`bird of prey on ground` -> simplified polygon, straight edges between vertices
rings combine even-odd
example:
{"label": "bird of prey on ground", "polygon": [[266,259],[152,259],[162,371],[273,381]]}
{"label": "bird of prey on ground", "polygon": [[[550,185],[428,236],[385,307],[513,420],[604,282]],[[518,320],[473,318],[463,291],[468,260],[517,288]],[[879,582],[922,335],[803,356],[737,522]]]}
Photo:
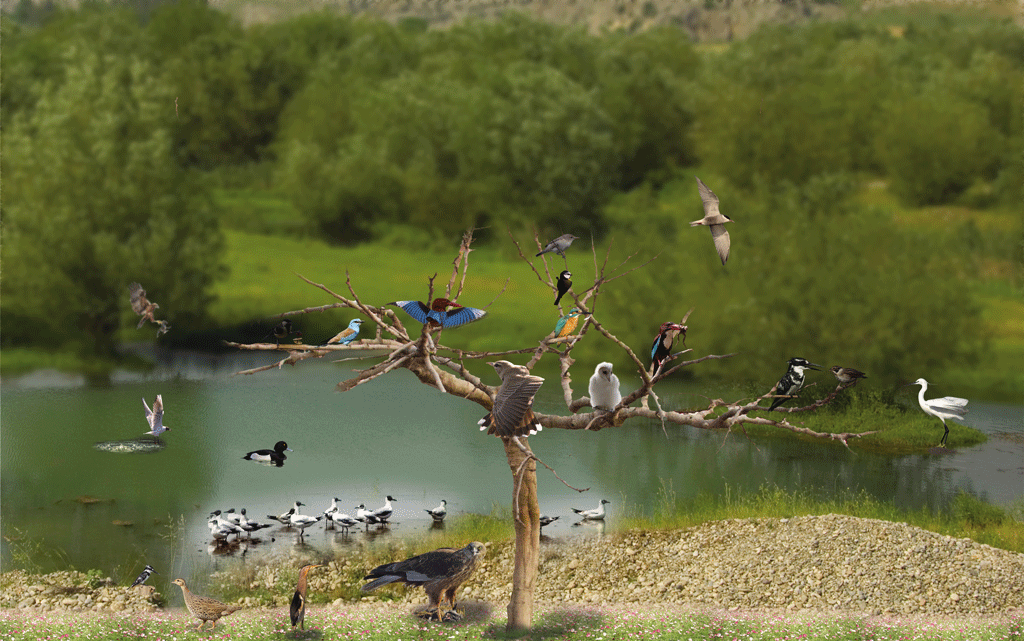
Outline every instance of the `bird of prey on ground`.
{"label": "bird of prey on ground", "polygon": [[[403,561],[381,565],[373,569],[364,579],[371,581],[362,587],[362,591],[367,592],[389,583],[398,582],[423,586],[429,598],[428,609],[417,616],[445,621],[455,621],[462,618],[456,610],[455,595],[460,585],[470,577],[484,550],[483,544],[479,542],[472,542],[462,549],[443,548],[412,557]],[[446,602],[450,605],[449,609],[443,611],[441,607]]]}

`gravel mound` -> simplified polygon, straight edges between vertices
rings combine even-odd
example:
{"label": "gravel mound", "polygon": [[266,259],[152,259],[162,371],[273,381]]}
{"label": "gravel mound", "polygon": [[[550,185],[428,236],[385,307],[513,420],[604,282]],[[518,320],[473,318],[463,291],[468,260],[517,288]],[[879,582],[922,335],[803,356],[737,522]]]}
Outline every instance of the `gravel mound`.
{"label": "gravel mound", "polygon": [[95,611],[141,613],[155,611],[158,607],[158,597],[153,586],[141,585],[131,589],[125,586],[115,586],[110,578],[100,579],[75,571],[64,571],[41,575],[32,575],[19,570],[0,574],[0,608],[18,609],[39,612],[62,611]]}

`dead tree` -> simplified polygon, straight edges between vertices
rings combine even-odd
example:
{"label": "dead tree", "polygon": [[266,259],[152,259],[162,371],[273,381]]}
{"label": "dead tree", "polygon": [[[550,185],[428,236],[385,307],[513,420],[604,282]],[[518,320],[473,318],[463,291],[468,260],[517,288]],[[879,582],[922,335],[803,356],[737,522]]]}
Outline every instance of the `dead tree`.
{"label": "dead tree", "polygon": [[[451,348],[435,340],[441,329],[427,324],[407,330],[392,308],[368,305],[359,298],[347,274],[346,283],[350,298],[303,277],[299,277],[333,297],[337,302],[279,314],[275,319],[339,308],[351,308],[377,324],[376,336],[344,345],[324,345],[257,343],[253,344],[227,343],[242,350],[285,351],[289,356],[274,364],[239,372],[253,374],[311,358],[322,358],[335,352],[386,351],[382,361],[337,384],[338,391],[346,391],[400,368],[408,369],[424,383],[448,394],[477,403],[490,411],[497,387],[486,385],[466,367],[466,362],[520,354],[530,354],[526,368],[531,369],[548,353],[559,360],[561,386],[568,414],[564,415],[534,414],[545,428],[597,430],[620,426],[631,418],[658,419],[664,428],[669,424],[716,430],[729,430],[747,425],[765,425],[821,439],[847,441],[873,432],[831,434],[819,432],[781,420],[750,416],[754,410],[766,410],[758,402],[773,397],[772,390],[758,398],[733,403],[714,398],[707,407],[687,410],[662,408],[654,389],[656,384],[677,371],[706,360],[727,358],[733,355],[712,355],[671,363],[691,350],[686,349],[669,356],[659,372],[649,371],[634,351],[600,323],[592,308],[603,286],[647,264],[624,269],[631,256],[609,272],[607,255],[599,265],[596,249],[593,253],[594,283],[581,293],[569,292],[584,318],[574,335],[556,339],[552,332],[534,347],[498,352],[480,352]],[[501,438],[513,479],[513,510],[516,537],[513,588],[508,608],[508,630],[523,630],[531,628],[539,554],[539,513],[536,477],[538,459],[533,454],[526,437]],[[621,348],[634,364],[642,382],[641,387],[627,396],[612,410],[592,410],[588,396],[574,398],[570,370],[574,362],[571,349],[592,331]],[[462,295],[473,238],[471,229],[463,237],[443,296],[454,302]],[[543,285],[556,289],[545,257],[542,272],[519,249],[519,253]],[[838,386],[831,395],[803,408],[780,408],[783,413],[806,411],[826,404],[852,383]],[[428,302],[434,298],[434,275],[428,282]]]}

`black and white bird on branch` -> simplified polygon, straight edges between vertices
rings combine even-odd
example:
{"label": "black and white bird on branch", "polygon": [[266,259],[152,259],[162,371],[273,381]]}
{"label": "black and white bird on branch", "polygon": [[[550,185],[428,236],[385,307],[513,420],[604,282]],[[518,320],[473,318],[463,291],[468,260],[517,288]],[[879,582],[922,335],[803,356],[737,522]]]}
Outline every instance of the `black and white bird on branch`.
{"label": "black and white bird on branch", "polygon": [[795,396],[805,384],[805,369],[821,370],[820,366],[814,364],[803,358],[795,357],[788,361],[789,366],[787,371],[779,381],[776,386],[774,394],[781,396],[775,399],[767,411],[771,411],[790,399],[785,396]]}
{"label": "black and white bird on branch", "polygon": [[[403,561],[381,565],[373,569],[364,578],[370,581],[361,588],[363,592],[368,592],[386,584],[398,582],[422,586],[428,595],[428,608],[416,615],[424,618],[441,621],[459,621],[462,617],[456,609],[455,597],[458,587],[471,576],[484,550],[483,543],[472,542],[462,549],[443,548],[412,557]],[[447,610],[441,607],[447,602]]]}
{"label": "black and white bird on branch", "polygon": [[543,383],[545,379],[531,374],[527,368],[504,360],[491,363],[502,381],[495,395],[492,411],[479,421],[481,431],[487,430],[487,434],[507,438],[532,435],[542,430],[542,426],[533,414],[532,406],[535,395]]}

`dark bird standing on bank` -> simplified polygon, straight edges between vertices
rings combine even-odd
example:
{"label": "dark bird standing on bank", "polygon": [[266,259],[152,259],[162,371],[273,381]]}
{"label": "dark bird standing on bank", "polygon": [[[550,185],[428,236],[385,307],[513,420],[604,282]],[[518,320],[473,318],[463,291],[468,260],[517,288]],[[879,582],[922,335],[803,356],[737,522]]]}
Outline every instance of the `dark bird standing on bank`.
{"label": "dark bird standing on bank", "polygon": [[866,374],[855,369],[836,366],[834,366],[829,369],[836,377],[840,383],[846,384],[861,378],[867,378]]}
{"label": "dark bird standing on bank", "polygon": [[481,309],[460,306],[445,298],[435,298],[429,306],[419,301],[397,301],[387,304],[398,306],[418,322],[446,328],[461,326],[482,318],[487,312]]}
{"label": "dark bird standing on bank", "polygon": [[156,572],[152,566],[147,564],[141,574],[138,576],[130,587],[131,588],[144,584],[146,580],[150,579],[151,574]]}
{"label": "dark bird standing on bank", "polygon": [[536,419],[532,410],[532,404],[536,393],[544,382],[543,378],[532,375],[526,367],[517,365],[505,360],[490,363],[495,369],[502,381],[495,395],[492,411],[479,421],[481,431],[486,429],[488,434],[494,434],[501,437],[528,436],[542,430],[542,426]]}
{"label": "dark bird standing on bank", "polygon": [[[775,395],[790,396],[796,395],[803,386],[805,381],[804,370],[809,369],[820,370],[820,367],[812,363],[803,358],[795,357],[788,360],[789,368],[777,384],[775,390]],[[790,399],[787,398],[775,398],[768,410],[769,412]]]}
{"label": "dark bird standing on bank", "polygon": [[300,568],[297,587],[290,605],[290,619],[292,627],[300,626],[300,629],[304,630],[304,618],[306,607],[307,581],[307,575],[309,571],[315,568],[324,566],[318,564],[308,564]]}
{"label": "dark bird standing on bank", "polygon": [[[421,585],[425,590],[429,599],[428,608],[423,614],[429,617],[435,616],[440,620],[451,620],[461,618],[456,614],[451,616],[456,607],[455,596],[458,587],[470,577],[485,547],[479,542],[472,542],[462,549],[444,548],[412,557],[403,561],[381,565],[373,569],[364,579],[371,581],[361,588],[363,592],[368,592],[388,583],[401,582],[413,585]],[[439,608],[446,600],[450,606],[449,611],[442,613]]]}
{"label": "dark bird standing on bank", "polygon": [[653,343],[651,352],[652,364],[652,375],[656,375],[662,367],[664,360],[670,355],[676,340],[685,345],[685,340],[687,327],[678,323],[666,322],[661,325],[658,335]]}
{"label": "dark bird standing on bank", "polygon": [[211,630],[215,628],[216,622],[219,618],[229,615],[242,608],[238,606],[230,606],[211,598],[193,594],[187,587],[183,578],[174,579],[173,584],[178,585],[182,590],[186,606],[191,614],[200,621],[197,630],[202,628],[208,620],[211,624]]}
{"label": "dark bird standing on bank", "polygon": [[539,515],[539,527],[542,528],[552,523],[560,518],[559,516],[552,516],[554,517],[543,515]]}
{"label": "dark bird standing on bank", "polygon": [[723,265],[725,265],[729,255],[730,247],[730,240],[728,232],[725,228],[725,223],[735,222],[719,212],[719,198],[696,176],[698,190],[704,207],[705,215],[702,219],[690,223],[691,227],[706,226],[710,228],[716,250]]}
{"label": "dark bird standing on bank", "polygon": [[557,290],[557,296],[554,303],[557,306],[562,298],[570,289],[572,287],[571,274],[568,270],[563,270],[559,276],[556,284]]}
{"label": "dark bird standing on bank", "polygon": [[579,239],[571,234],[565,234],[549,242],[536,256],[539,257],[543,254],[551,252],[557,253],[564,259],[564,251],[568,249],[574,240]]}
{"label": "dark bird standing on bank", "polygon": [[159,304],[151,302],[147,299],[146,292],[139,283],[134,282],[129,285],[131,307],[134,312],[141,316],[136,329],[141,329],[145,322],[149,321],[158,325],[158,336],[165,333],[172,328],[166,321],[154,319],[154,311],[159,308]]}

